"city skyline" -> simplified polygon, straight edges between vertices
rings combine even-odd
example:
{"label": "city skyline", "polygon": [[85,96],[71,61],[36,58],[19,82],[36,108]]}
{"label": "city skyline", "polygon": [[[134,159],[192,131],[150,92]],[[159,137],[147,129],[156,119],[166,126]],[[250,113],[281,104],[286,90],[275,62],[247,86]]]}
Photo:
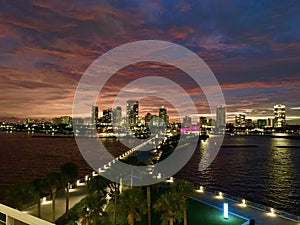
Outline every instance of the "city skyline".
{"label": "city skyline", "polygon": [[[216,1],[180,1],[176,2],[160,1],[149,2],[145,1],[136,2],[116,1],[112,2],[96,0],[89,2],[79,0],[62,2],[58,1],[45,2],[41,1],[9,1],[0,3],[1,20],[0,51],[0,105],[0,120],[11,117],[24,118],[51,118],[72,114],[73,97],[79,81],[84,72],[95,59],[112,48],[132,41],[153,39],[174,42],[191,50],[204,60],[214,73],[223,91],[227,114],[231,121],[236,114],[244,113],[249,118],[256,120],[273,116],[273,106],[277,104],[286,104],[287,124],[300,124],[300,107],[298,99],[300,95],[300,66],[299,62],[300,44],[300,32],[298,28],[300,17],[297,10],[300,3],[296,1],[280,2],[251,2],[231,1],[227,3]],[[113,101],[119,91],[130,82],[144,76],[161,76],[172,80],[184,88],[194,101],[200,115],[209,115],[206,98],[199,87],[180,70],[160,63],[139,63],[120,70],[109,80],[99,95],[98,103],[103,109],[112,107]],[[168,102],[158,99],[148,98],[140,101],[140,113],[154,112],[162,105],[166,105],[171,119],[175,112]],[[130,91],[138,95],[146,89],[142,86]],[[168,88],[161,86],[158,82],[155,90],[168,92]],[[183,107],[189,110],[183,103]]]}

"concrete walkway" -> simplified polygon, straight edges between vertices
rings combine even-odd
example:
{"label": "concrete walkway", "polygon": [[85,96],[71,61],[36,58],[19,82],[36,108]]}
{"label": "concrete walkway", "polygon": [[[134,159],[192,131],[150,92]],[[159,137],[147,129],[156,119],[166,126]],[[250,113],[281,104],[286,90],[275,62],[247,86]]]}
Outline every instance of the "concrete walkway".
{"label": "concrete walkway", "polygon": [[275,213],[275,216],[270,213],[248,206],[242,206],[242,204],[231,200],[218,198],[213,194],[205,192],[206,193],[200,193],[193,197],[193,199],[194,199],[207,204],[221,209],[223,208],[223,203],[228,201],[229,205],[229,211],[234,214],[239,215],[245,218],[250,219],[254,219],[256,225],[300,225],[300,222],[296,222],[280,217]]}
{"label": "concrete walkway", "polygon": [[[70,195],[69,208],[71,209],[72,207],[86,196],[86,185],[81,185],[78,187],[70,190]],[[42,202],[41,207],[41,219],[51,222],[53,222],[52,219],[52,201],[48,199],[47,200]],[[57,219],[62,216],[65,212],[65,207],[66,203],[65,194],[58,194],[55,205],[56,207],[56,219]],[[22,211],[26,213],[27,213],[31,215],[37,216],[37,205],[34,205],[29,208],[28,208]]]}

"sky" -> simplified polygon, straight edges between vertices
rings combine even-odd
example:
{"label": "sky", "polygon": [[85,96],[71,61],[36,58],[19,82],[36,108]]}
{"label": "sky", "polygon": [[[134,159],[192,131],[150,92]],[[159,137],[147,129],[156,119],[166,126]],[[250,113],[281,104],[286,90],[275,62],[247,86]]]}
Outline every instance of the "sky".
{"label": "sky", "polygon": [[[68,0],[63,1],[53,0],[0,0],[0,118],[14,117],[19,118],[50,118],[72,114],[73,100],[76,89],[84,73],[97,58],[120,45],[140,40],[159,40],[171,42],[183,46],[198,55],[210,68],[223,91],[228,119],[232,119],[236,113],[242,113],[251,119],[273,117],[273,105],[278,104],[286,105],[288,124],[300,124],[300,16],[299,12],[300,2],[296,0],[286,1],[249,1],[235,0],[231,1],[197,0],[155,0],[151,1],[141,0],[137,1]],[[159,76],[170,80],[180,85],[192,99],[198,109],[195,118],[201,115],[210,115],[207,101],[201,89],[188,75],[178,68],[156,62],[143,62],[121,68],[108,80],[99,94],[97,104],[101,110],[111,107],[120,90],[135,80],[147,76]],[[156,93],[168,91],[168,86],[158,84],[153,97],[139,98],[139,94],[144,93],[144,86],[136,86],[127,91],[135,94],[140,103],[141,116],[147,112],[156,113],[161,105],[166,105],[171,116],[176,117],[176,106],[172,106],[170,101],[156,97]],[[188,105],[181,104],[188,116],[190,110]]]}

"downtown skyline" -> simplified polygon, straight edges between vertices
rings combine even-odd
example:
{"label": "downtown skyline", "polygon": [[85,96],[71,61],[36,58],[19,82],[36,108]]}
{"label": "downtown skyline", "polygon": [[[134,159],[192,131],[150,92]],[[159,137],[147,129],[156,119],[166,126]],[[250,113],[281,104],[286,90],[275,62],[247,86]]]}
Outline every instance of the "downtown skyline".
{"label": "downtown skyline", "polygon": [[[257,119],[273,116],[273,105],[285,103],[287,112],[287,124],[300,124],[300,65],[299,61],[300,49],[300,32],[298,28],[300,17],[298,11],[300,4],[296,1],[281,2],[267,1],[262,2],[258,1],[247,2],[237,1],[222,2],[218,1],[137,1],[63,1],[54,1],[48,2],[36,0],[34,1],[4,1],[0,3],[1,18],[0,51],[0,118],[16,117],[21,118],[50,118],[72,114],[72,104],[75,91],[81,77],[90,64],[102,54],[119,45],[138,40],[162,40],[176,43],[188,48],[202,58],[214,73],[223,91],[228,117],[243,113],[249,118]],[[193,100],[200,115],[210,115],[205,97],[199,87],[180,70],[160,63],[139,63],[122,69],[110,79],[100,93],[97,105],[102,109],[111,108],[118,91],[130,82],[144,76],[159,76],[170,79],[184,88]],[[149,112],[154,114],[160,106],[165,105],[171,117],[176,114],[170,103],[158,98],[139,99],[141,116]],[[143,86],[130,90],[138,96],[144,90]],[[156,91],[168,91],[167,87],[157,84]]]}

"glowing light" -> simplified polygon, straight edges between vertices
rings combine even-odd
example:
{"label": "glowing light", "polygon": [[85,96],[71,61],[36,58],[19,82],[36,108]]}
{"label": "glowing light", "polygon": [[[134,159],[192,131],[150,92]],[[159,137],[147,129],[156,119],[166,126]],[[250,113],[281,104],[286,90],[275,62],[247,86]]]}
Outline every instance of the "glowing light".
{"label": "glowing light", "polygon": [[229,213],[228,207],[228,203],[224,203],[223,206],[223,214],[225,219],[228,219],[228,211]]}
{"label": "glowing light", "polygon": [[221,192],[220,191],[216,197],[218,199],[223,199],[223,193]]}
{"label": "glowing light", "polygon": [[276,216],[274,208],[270,208],[270,212],[268,214],[269,216],[274,217]]}
{"label": "glowing light", "polygon": [[52,201],[47,201],[46,197],[43,197],[42,199],[42,203],[40,204],[45,205],[52,203],[50,202]]}
{"label": "glowing light", "polygon": [[200,186],[198,190],[196,190],[196,192],[203,193],[204,193],[204,189],[203,186]]}
{"label": "glowing light", "polygon": [[161,173],[158,173],[157,178],[157,179],[161,179]]}
{"label": "glowing light", "polygon": [[242,199],[242,203],[238,205],[241,207],[246,207],[247,205],[246,204],[246,200],[244,199]]}
{"label": "glowing light", "polygon": [[172,177],[170,177],[168,181],[167,179],[166,182],[171,183],[175,182],[174,181],[174,178]]}
{"label": "glowing light", "polygon": [[92,173],[92,176],[97,176],[98,175],[94,170]]}
{"label": "glowing light", "polygon": [[85,180],[87,183],[88,179],[88,175],[85,176]]}

